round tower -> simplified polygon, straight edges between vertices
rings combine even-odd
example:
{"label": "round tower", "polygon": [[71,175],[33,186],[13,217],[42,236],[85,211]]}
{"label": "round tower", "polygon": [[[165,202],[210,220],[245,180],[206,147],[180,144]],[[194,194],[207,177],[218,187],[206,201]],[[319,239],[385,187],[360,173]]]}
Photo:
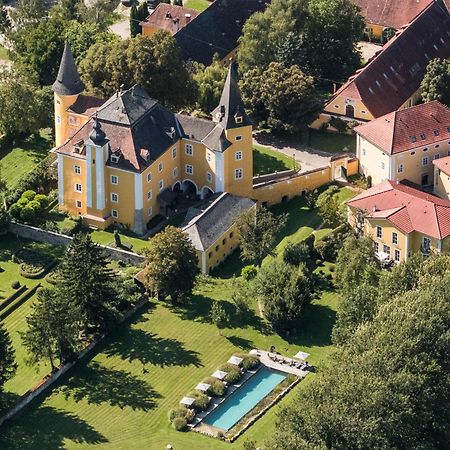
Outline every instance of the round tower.
{"label": "round tower", "polygon": [[69,44],[66,43],[58,73],[57,78],[53,84],[52,89],[54,93],[55,132],[55,137],[56,147],[62,145],[68,137],[68,108],[74,104],[80,94],[84,91],[85,87],[79,76]]}

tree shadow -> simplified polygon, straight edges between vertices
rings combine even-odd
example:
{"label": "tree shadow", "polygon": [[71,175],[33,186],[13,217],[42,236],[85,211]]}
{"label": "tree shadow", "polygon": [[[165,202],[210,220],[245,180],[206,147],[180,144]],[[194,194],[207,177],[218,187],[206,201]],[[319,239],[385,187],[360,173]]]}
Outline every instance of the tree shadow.
{"label": "tree shadow", "polygon": [[94,404],[107,403],[112,406],[118,406],[121,408],[130,407],[134,410],[138,409],[146,411],[155,408],[157,404],[156,400],[161,398],[161,395],[154,390],[148,383],[128,373],[121,371],[104,367],[92,360],[87,366],[83,366],[75,372],[71,378],[64,383],[58,390],[64,394],[66,400],[70,397],[78,402],[85,398],[89,404]]}
{"label": "tree shadow", "polygon": [[253,348],[255,348],[253,341],[237,336],[227,336],[226,338],[233,346],[238,347],[244,350],[249,350]]}
{"label": "tree shadow", "polygon": [[283,161],[276,157],[263,152],[258,149],[253,149],[253,172],[255,176],[260,175],[270,174],[271,173],[285,171],[291,169],[293,165],[288,165]]}
{"label": "tree shadow", "polygon": [[66,440],[70,440],[75,442],[84,446],[105,443],[109,442],[106,438],[85,421],[73,414],[44,405],[29,408],[26,413],[18,419],[8,423],[0,429],[0,449],[11,450],[57,450],[66,448]]}
{"label": "tree shadow", "polygon": [[143,364],[151,364],[158,365],[162,367],[169,366],[186,366],[193,365],[197,367],[202,366],[198,352],[186,349],[181,342],[173,338],[165,338],[159,337],[155,334],[148,333],[140,329],[133,328],[129,328],[119,332],[114,341],[108,344],[102,351],[108,356],[120,356],[122,359],[130,361],[138,360]]}

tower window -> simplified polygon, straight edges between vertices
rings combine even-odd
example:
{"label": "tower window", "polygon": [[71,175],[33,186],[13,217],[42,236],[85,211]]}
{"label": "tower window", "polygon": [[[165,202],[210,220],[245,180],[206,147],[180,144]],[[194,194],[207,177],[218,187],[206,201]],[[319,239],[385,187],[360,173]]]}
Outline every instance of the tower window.
{"label": "tower window", "polygon": [[177,155],[177,150],[178,149],[174,148],[172,150],[172,155],[173,159],[175,159]]}
{"label": "tower window", "polygon": [[185,169],[186,174],[188,174],[192,175],[193,173],[193,166],[188,164],[186,164]]}
{"label": "tower window", "polygon": [[151,190],[147,192],[147,200],[151,200],[152,198],[152,190]]}
{"label": "tower window", "polygon": [[186,144],[185,147],[185,151],[187,155],[192,156],[193,154],[193,146],[190,144]]}
{"label": "tower window", "polygon": [[118,176],[114,175],[111,175],[111,184],[117,185],[118,183]]}
{"label": "tower window", "polygon": [[75,191],[78,192],[82,192],[82,185],[78,183],[76,183],[75,186]]}
{"label": "tower window", "polygon": [[235,169],[235,178],[236,180],[244,178],[243,177],[243,169],[241,168],[237,168],[239,169]]}
{"label": "tower window", "polygon": [[242,137],[243,136],[239,135],[235,137],[236,142],[237,141],[241,141],[242,139]]}
{"label": "tower window", "polygon": [[119,197],[117,193],[111,193],[111,201],[115,203],[117,203],[119,201]]}
{"label": "tower window", "polygon": [[161,161],[158,165],[158,171],[161,172],[162,172],[163,168],[163,164]]}
{"label": "tower window", "polygon": [[114,163],[118,163],[119,161],[119,156],[117,155],[112,154],[111,157],[111,162]]}
{"label": "tower window", "polygon": [[235,160],[242,160],[243,156],[242,151],[239,151],[235,152]]}
{"label": "tower window", "polygon": [[77,165],[75,165],[74,168],[74,173],[77,174],[81,174],[81,167]]}
{"label": "tower window", "polygon": [[150,182],[152,180],[152,176],[151,172],[147,174],[147,182]]}
{"label": "tower window", "polygon": [[164,185],[164,180],[160,180],[159,183],[159,190],[161,191],[163,189]]}

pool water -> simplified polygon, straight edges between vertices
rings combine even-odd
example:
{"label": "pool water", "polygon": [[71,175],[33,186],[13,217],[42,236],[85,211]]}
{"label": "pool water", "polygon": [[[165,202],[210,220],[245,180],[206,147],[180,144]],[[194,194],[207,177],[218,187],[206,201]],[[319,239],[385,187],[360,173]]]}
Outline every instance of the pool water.
{"label": "pool water", "polygon": [[239,420],[251,410],[281,382],[285,379],[287,375],[282,373],[273,371],[263,366],[260,370],[223,402],[203,420],[203,422],[226,431],[236,424]]}

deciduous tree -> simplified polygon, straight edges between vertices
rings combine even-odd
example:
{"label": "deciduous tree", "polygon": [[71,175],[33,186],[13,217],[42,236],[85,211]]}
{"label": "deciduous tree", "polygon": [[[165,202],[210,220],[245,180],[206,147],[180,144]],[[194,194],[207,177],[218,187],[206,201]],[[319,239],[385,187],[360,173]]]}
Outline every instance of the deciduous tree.
{"label": "deciduous tree", "polygon": [[210,319],[213,324],[218,328],[220,335],[221,333],[221,329],[225,327],[229,321],[229,317],[225,309],[220,301],[214,301],[211,306],[210,315]]}
{"label": "deciduous tree", "polygon": [[340,223],[344,222],[344,217],[338,195],[339,191],[337,186],[330,186],[327,190],[321,193],[318,197],[316,202],[316,206],[318,209],[318,213],[325,225],[333,227],[337,226]]}
{"label": "deciduous tree", "polygon": [[450,106],[450,60],[442,59],[434,59],[428,64],[426,73],[421,83],[420,87],[422,98],[424,102],[429,102],[434,100],[438,100],[448,106]]}
{"label": "deciduous tree", "polygon": [[1,392],[5,383],[14,376],[17,366],[15,359],[15,354],[9,334],[4,326],[3,322],[0,321],[0,392]]}

